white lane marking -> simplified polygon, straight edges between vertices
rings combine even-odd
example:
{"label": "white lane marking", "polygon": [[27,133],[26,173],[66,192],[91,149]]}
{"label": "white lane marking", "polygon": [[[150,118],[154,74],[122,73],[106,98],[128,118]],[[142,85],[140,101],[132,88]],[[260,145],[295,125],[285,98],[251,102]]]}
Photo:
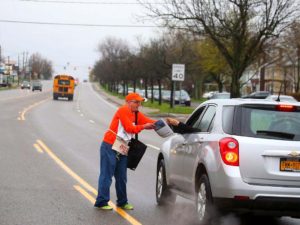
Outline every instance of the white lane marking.
{"label": "white lane marking", "polygon": [[105,103],[109,106],[115,109],[116,109],[119,108],[114,105],[110,103],[99,95],[92,87],[90,83],[89,86],[91,90],[92,90],[96,97]]}
{"label": "white lane marking", "polygon": [[82,111],[78,110],[76,111],[80,113]]}
{"label": "white lane marking", "polygon": [[82,117],[85,115],[81,114],[79,115]]}
{"label": "white lane marking", "polygon": [[160,148],[159,148],[155,146],[150,144],[146,144],[147,146],[159,151],[160,151]]}
{"label": "white lane marking", "polygon": [[90,123],[96,123],[92,120],[89,120]]}

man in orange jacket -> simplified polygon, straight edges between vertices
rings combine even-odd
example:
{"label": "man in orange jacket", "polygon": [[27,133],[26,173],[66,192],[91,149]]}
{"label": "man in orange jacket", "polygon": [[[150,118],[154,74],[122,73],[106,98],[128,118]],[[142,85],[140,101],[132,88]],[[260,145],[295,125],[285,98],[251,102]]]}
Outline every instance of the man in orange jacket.
{"label": "man in orange jacket", "polygon": [[[136,93],[130,93],[125,98],[126,104],[120,107],[119,107],[112,120],[108,131],[105,133],[103,141],[100,148],[100,153],[101,157],[100,162],[100,173],[98,185],[98,194],[94,206],[103,210],[112,210],[112,207],[108,203],[110,199],[110,187],[112,182],[112,178],[114,175],[116,183],[115,184],[117,196],[117,206],[127,210],[132,210],[133,206],[128,203],[126,187],[127,179],[127,159],[126,152],[122,152],[125,154],[120,154],[116,151],[112,149],[114,143],[117,135],[127,142],[136,134],[145,129],[153,129],[155,120],[150,119],[140,112],[138,112],[138,108],[145,99]],[[138,117],[137,124],[135,124],[135,116],[137,111],[138,113]]]}

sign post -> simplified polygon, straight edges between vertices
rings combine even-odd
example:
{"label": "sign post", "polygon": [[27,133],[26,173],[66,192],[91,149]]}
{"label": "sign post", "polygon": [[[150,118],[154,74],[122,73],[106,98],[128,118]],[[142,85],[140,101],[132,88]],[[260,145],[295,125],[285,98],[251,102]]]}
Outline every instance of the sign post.
{"label": "sign post", "polygon": [[173,108],[174,98],[174,91],[175,81],[184,81],[185,77],[185,64],[172,64],[172,78],[171,89],[170,104],[170,108]]}

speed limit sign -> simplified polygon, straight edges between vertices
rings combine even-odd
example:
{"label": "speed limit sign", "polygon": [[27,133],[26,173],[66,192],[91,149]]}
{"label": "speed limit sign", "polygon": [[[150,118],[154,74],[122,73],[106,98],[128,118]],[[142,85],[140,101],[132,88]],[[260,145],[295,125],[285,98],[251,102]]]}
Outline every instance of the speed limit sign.
{"label": "speed limit sign", "polygon": [[172,80],[175,81],[184,81],[185,75],[185,64],[172,64]]}

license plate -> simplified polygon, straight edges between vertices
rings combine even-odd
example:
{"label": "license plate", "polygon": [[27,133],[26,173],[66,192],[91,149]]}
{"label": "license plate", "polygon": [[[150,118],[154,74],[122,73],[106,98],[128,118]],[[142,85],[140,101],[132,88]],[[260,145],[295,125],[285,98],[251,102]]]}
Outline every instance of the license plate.
{"label": "license plate", "polygon": [[288,158],[281,158],[280,161],[280,171],[295,172],[300,172],[300,159]]}

